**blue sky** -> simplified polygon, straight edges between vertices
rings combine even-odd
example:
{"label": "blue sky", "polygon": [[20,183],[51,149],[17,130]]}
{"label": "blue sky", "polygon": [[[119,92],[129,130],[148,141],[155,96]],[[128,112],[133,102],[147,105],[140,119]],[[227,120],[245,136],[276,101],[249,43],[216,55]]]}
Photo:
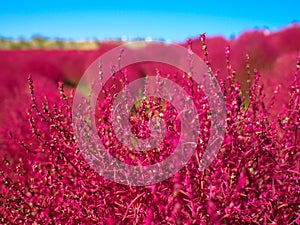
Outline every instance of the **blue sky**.
{"label": "blue sky", "polygon": [[46,0],[42,1],[2,1],[0,4],[0,36],[11,38],[29,38],[37,34],[51,38],[63,38],[68,40],[97,39],[101,40],[119,38],[126,36],[131,39],[139,37],[143,38],[147,37],[151,37],[156,39],[161,38],[173,41],[182,41],[189,37],[194,37],[201,33],[206,32],[208,36],[220,34],[229,37],[239,35],[243,30],[257,28],[267,28],[271,30],[279,29],[294,22],[300,22],[299,10],[300,4],[292,0],[278,1],[274,0],[242,2],[243,1],[214,1],[210,0],[202,1],[161,1],[156,0],[150,1],[114,1],[110,0],[106,1],[83,0],[79,1],[66,1],[58,2]]}

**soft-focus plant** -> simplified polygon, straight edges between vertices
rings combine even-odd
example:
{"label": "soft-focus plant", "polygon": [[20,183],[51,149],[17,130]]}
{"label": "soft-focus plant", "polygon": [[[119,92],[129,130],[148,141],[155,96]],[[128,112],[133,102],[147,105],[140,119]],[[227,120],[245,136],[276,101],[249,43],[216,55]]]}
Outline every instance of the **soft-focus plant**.
{"label": "soft-focus plant", "polygon": [[[235,80],[238,75],[232,66],[230,58],[231,51],[229,47],[223,50],[227,74],[226,80],[221,80],[220,84],[226,101],[227,115],[226,136],[218,155],[209,168],[199,172],[198,167],[209,136],[210,119],[209,106],[200,90],[194,88],[187,75],[176,80],[188,92],[200,95],[198,112],[201,124],[201,136],[195,153],[187,165],[173,177],[155,185],[143,187],[130,187],[108,181],[90,167],[81,156],[73,132],[71,107],[72,103],[72,94],[67,94],[64,90],[62,81],[59,83],[58,92],[54,94],[51,88],[45,94],[51,98],[43,98],[42,92],[37,90],[31,75],[28,80],[30,93],[30,106],[26,115],[26,104],[20,103],[17,107],[12,105],[10,109],[15,111],[7,123],[6,129],[2,129],[0,174],[2,182],[0,189],[0,220],[2,224],[300,224],[300,171],[299,126],[300,92],[299,81],[300,57],[295,65],[295,73],[289,75],[294,78],[289,89],[288,104],[283,106],[282,111],[275,119],[270,117],[276,98],[275,93],[270,101],[266,101],[263,85],[260,81],[261,73],[257,70],[250,70],[246,60],[245,64],[249,77],[247,81],[249,98],[243,96],[240,84]],[[133,131],[142,136],[147,129],[138,125],[149,116],[144,113],[146,108],[155,108],[172,122],[173,108],[157,99],[152,99],[140,103],[132,113],[132,123]],[[205,37],[201,35],[199,39],[206,64],[211,67]],[[116,146],[108,133],[100,132],[101,139],[110,140],[109,146]],[[100,101],[99,113],[106,113],[105,103],[102,110]],[[166,141],[176,140],[178,136],[170,135]],[[98,123],[100,131],[104,124]],[[193,41],[188,44],[193,47]]]}

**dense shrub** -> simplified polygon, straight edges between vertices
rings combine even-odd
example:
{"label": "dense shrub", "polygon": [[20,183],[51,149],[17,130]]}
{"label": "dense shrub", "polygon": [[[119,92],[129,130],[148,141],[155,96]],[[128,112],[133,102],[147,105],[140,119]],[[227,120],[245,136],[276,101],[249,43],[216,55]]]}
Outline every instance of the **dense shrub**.
{"label": "dense shrub", "polygon": [[[2,224],[86,224],[90,223],[101,224],[300,224],[300,153],[299,145],[300,139],[299,124],[300,92],[299,81],[300,59],[294,61],[295,72],[288,75],[292,78],[289,88],[289,96],[278,96],[287,100],[277,117],[271,117],[273,103],[279,98],[274,94],[270,101],[266,101],[263,85],[260,81],[261,73],[257,70],[246,70],[253,79],[247,79],[248,91],[244,97],[240,85],[236,80],[237,73],[232,66],[230,57],[231,49],[222,49],[227,72],[226,80],[219,80],[226,101],[227,119],[226,135],[218,156],[209,167],[203,171],[197,170],[209,135],[209,106],[203,101],[202,125],[203,137],[199,143],[195,153],[187,165],[173,177],[155,185],[143,187],[130,187],[108,181],[93,170],[80,155],[73,132],[71,108],[72,104],[72,92],[66,94],[60,81],[57,93],[53,87],[48,87],[42,91],[30,75],[28,80],[30,93],[30,108],[26,107],[26,101],[19,101],[17,105],[12,100],[6,109],[6,120],[2,129],[0,174],[2,182],[0,189],[0,220]],[[210,67],[209,56],[205,36],[200,35],[201,53]],[[187,85],[187,76],[178,82],[188,90],[193,87]],[[166,113],[173,107],[165,107]],[[246,60],[245,67],[249,68]]]}

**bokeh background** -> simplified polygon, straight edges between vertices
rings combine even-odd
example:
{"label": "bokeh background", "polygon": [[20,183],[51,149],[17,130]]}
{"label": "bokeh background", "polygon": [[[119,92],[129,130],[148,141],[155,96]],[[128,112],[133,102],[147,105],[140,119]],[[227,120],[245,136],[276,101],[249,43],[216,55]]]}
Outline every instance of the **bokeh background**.
{"label": "bokeh background", "polygon": [[[199,34],[206,33],[209,58],[214,73],[218,74],[220,78],[226,79],[227,74],[225,52],[227,46],[231,46],[231,62],[233,67],[237,72],[237,78],[242,84],[244,90],[248,87],[244,85],[247,78],[247,54],[251,57],[248,61],[252,71],[257,68],[263,74],[262,79],[266,87],[267,97],[270,97],[276,88],[281,85],[283,90],[282,95],[287,95],[288,82],[295,70],[297,56],[300,51],[299,2],[288,0],[283,2],[273,1],[253,1],[249,2],[231,1],[189,1],[185,2],[163,1],[96,1],[92,0],[82,1],[46,1],[41,2],[37,1],[7,1],[1,3],[0,12],[0,112],[10,99],[14,101],[21,93],[28,94],[27,78],[30,74],[38,83],[56,86],[58,81],[64,81],[67,87],[75,87],[85,70],[98,56],[125,41],[144,40],[161,40],[169,42],[175,42],[186,46],[186,42],[190,37],[193,41],[193,50],[203,58],[202,44],[199,40]],[[284,98],[277,101],[279,109],[285,103]],[[145,74],[150,71],[139,71]]]}

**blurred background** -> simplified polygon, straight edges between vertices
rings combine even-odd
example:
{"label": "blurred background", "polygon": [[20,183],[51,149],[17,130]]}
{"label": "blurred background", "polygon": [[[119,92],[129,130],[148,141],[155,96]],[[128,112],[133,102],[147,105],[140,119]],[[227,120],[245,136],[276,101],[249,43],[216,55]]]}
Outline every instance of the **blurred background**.
{"label": "blurred background", "polygon": [[[231,63],[236,72],[237,80],[241,82],[243,90],[247,91],[248,70],[252,71],[249,79],[253,79],[254,69],[258,69],[262,74],[262,78],[268,98],[273,95],[274,90],[281,85],[282,96],[287,96],[290,83],[294,74],[300,49],[300,18],[299,13],[300,3],[292,0],[278,1],[253,1],[247,2],[231,0],[227,1],[157,1],[99,1],[91,0],[79,1],[75,0],[57,1],[2,1],[0,9],[0,123],[3,118],[4,107],[18,105],[17,100],[20,95],[29,96],[27,76],[32,75],[39,96],[47,95],[52,96],[57,90],[57,81],[64,81],[66,88],[75,88],[86,68],[100,55],[125,41],[142,40],[163,40],[169,42],[175,42],[185,46],[188,38],[193,40],[193,51],[201,57],[205,57],[199,35],[205,32],[207,37],[206,42],[212,70],[219,78],[226,79],[227,73],[225,50],[227,46],[231,46]],[[279,109],[286,102],[286,98],[282,97],[277,100]],[[135,68],[139,74],[146,74],[150,73],[148,69]],[[247,54],[251,57],[247,62]],[[250,68],[246,67],[249,62]]]}

